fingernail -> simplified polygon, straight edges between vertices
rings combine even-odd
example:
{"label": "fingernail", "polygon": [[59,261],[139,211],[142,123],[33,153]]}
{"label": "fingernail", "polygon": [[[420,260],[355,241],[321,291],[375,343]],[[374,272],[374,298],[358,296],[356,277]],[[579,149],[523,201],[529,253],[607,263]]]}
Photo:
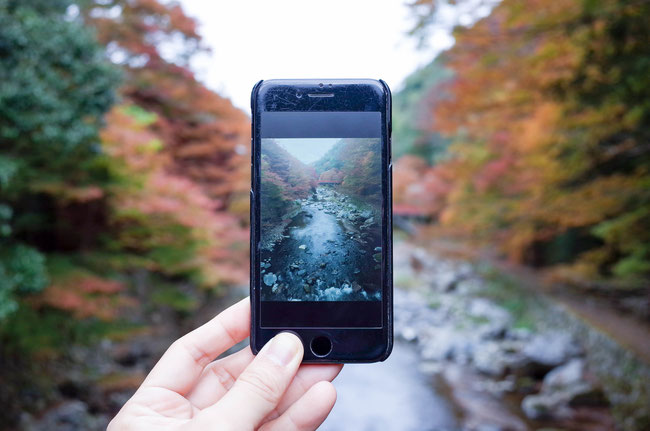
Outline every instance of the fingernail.
{"label": "fingernail", "polygon": [[299,354],[301,343],[297,336],[286,332],[276,335],[269,343],[269,347],[266,353],[269,359],[281,366],[287,366]]}

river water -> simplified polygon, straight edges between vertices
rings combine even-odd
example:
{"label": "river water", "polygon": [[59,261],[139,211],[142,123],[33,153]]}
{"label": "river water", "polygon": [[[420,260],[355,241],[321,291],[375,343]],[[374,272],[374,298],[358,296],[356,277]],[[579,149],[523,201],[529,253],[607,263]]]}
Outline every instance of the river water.
{"label": "river water", "polygon": [[338,396],[337,402],[329,417],[318,431],[342,431],[346,430],[363,431],[431,431],[456,430],[460,429],[453,412],[452,407],[446,399],[436,393],[431,383],[431,376],[425,375],[418,370],[419,358],[412,344],[397,342],[391,355],[385,362],[373,364],[347,364],[334,382]]}
{"label": "river water", "polygon": [[321,186],[310,196],[297,202],[300,208],[288,223],[281,237],[271,249],[263,250],[261,256],[262,300],[380,300],[380,290],[381,232],[377,214],[370,208],[359,207],[350,197],[329,187]]}

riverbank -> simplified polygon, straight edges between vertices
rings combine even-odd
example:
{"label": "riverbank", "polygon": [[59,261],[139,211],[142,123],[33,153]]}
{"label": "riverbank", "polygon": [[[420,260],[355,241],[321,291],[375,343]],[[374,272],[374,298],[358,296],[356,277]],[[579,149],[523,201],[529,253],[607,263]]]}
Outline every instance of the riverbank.
{"label": "riverbank", "polygon": [[[547,427],[581,430],[602,430],[618,428],[628,430],[644,429],[649,409],[642,404],[647,398],[648,375],[642,364],[624,355],[602,334],[578,321],[550,299],[522,288],[496,271],[453,260],[406,243],[397,243],[395,254],[395,331],[397,336],[416,345],[421,357],[421,367],[448,385],[450,397],[462,412],[463,426],[467,429],[478,429],[479,425],[492,425],[498,429],[526,430]],[[621,390],[626,385],[633,392],[625,395]]]}

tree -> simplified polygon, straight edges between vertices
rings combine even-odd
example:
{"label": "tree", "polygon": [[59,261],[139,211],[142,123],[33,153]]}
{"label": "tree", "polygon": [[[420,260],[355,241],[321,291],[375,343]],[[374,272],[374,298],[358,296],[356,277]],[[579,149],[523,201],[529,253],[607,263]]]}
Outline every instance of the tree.
{"label": "tree", "polygon": [[0,128],[0,319],[17,308],[16,295],[43,290],[47,282],[44,256],[27,242],[46,248],[46,237],[60,232],[61,225],[57,223],[55,213],[74,201],[81,201],[101,193],[95,184],[103,178],[103,172],[92,167],[98,155],[98,133],[103,115],[113,102],[120,73],[103,57],[103,52],[91,33],[79,22],[66,16],[67,1],[42,2],[0,0]]}
{"label": "tree", "polygon": [[[443,192],[446,203],[439,216],[445,229],[499,244],[512,259],[539,264],[562,262],[569,265],[573,275],[591,280],[602,279],[642,287],[650,274],[650,239],[647,227],[650,221],[650,157],[648,128],[650,124],[650,83],[646,68],[650,61],[650,33],[646,21],[650,8],[649,3],[613,0],[548,2],[535,0],[521,2],[504,0],[488,16],[471,27],[456,29],[456,44],[445,56],[456,78],[446,86],[452,98],[438,104],[430,115],[430,128],[453,138],[449,159],[443,163],[453,175],[450,189]],[[434,2],[418,1],[419,8],[425,7],[425,22]],[[553,255],[557,241],[563,242],[564,257]]]}

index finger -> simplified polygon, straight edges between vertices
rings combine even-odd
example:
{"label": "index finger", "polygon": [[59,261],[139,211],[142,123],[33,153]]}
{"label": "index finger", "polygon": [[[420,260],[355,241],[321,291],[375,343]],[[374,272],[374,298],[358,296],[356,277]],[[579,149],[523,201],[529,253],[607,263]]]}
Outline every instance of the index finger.
{"label": "index finger", "polygon": [[190,391],[200,376],[203,369],[219,355],[231,347],[249,336],[250,328],[250,301],[248,297],[223,311],[210,321],[175,341],[163,355],[143,382],[142,387],[161,387],[184,395]]}

